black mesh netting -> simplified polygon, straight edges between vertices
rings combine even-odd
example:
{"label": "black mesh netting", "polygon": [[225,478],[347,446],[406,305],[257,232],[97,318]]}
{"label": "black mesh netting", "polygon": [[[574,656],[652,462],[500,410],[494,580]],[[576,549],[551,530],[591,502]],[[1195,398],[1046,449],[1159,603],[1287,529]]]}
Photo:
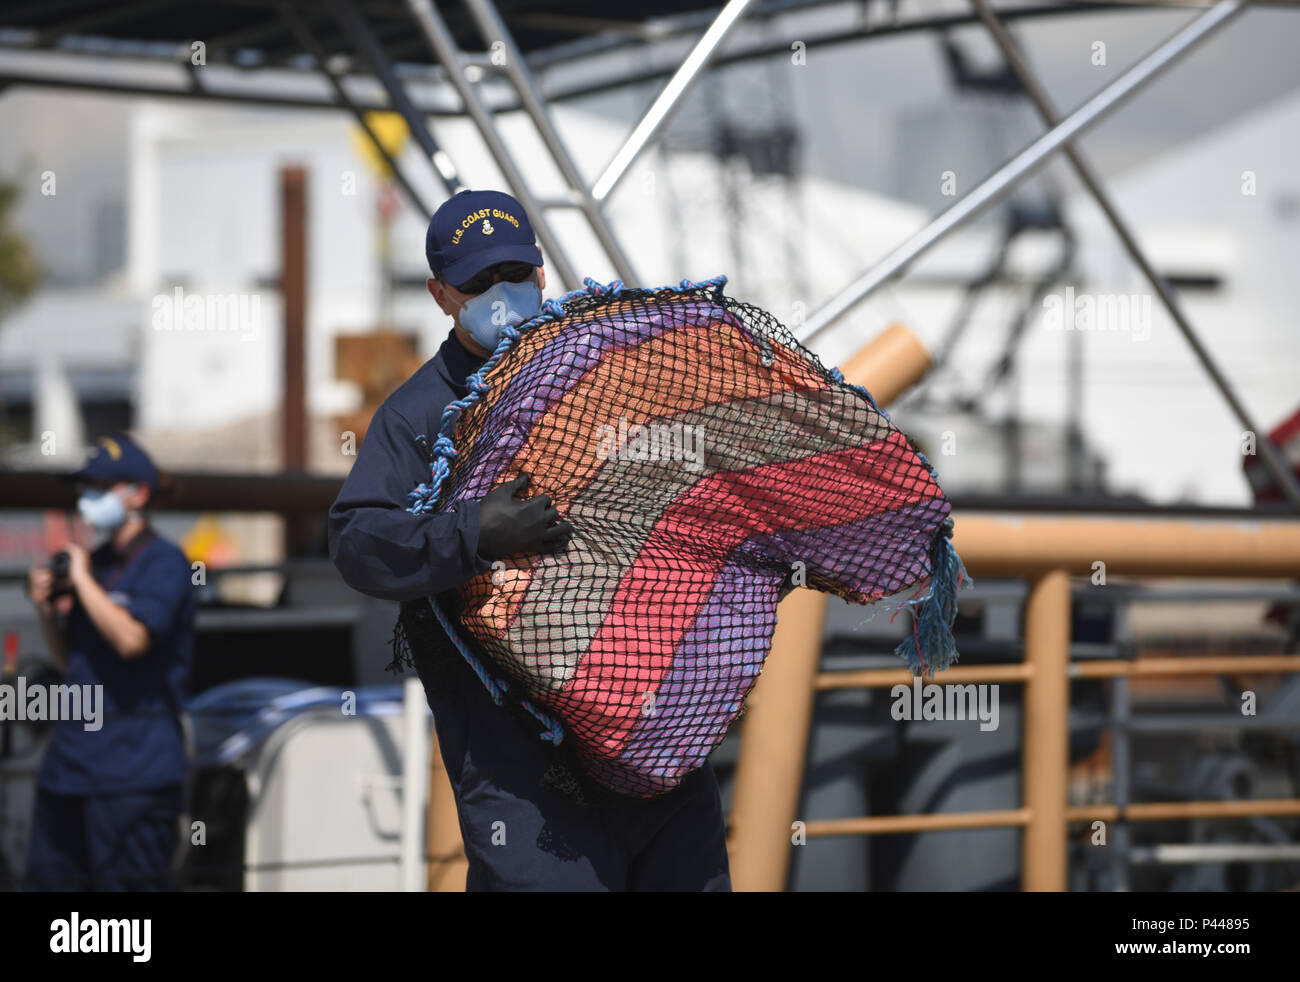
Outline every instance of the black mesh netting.
{"label": "black mesh netting", "polygon": [[510,694],[601,786],[626,795],[648,797],[670,789],[704,761],[739,713],[771,647],[779,588],[785,583],[821,590],[860,604],[885,598],[917,605],[912,635],[899,649],[914,671],[941,669],[954,659],[950,630],[963,571],[950,543],[949,506],[928,463],[863,390],[827,369],[767,312],[723,295],[721,279],[652,291],[588,284],[587,290],[545,304],[541,317],[513,329],[469,384],[470,395],[450,407],[435,447],[431,482],[412,492],[412,512],[442,510],[528,472],[528,495],[546,493],[574,533],[565,551],[511,556],[430,606],[491,692]]}

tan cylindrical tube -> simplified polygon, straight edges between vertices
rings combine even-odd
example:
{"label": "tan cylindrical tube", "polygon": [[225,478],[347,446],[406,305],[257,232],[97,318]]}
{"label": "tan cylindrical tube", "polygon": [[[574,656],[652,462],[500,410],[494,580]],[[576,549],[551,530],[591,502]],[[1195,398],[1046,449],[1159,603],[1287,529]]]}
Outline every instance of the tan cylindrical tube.
{"label": "tan cylindrical tube", "polygon": [[929,352],[915,334],[900,324],[891,324],[875,338],[853,355],[840,368],[847,382],[867,387],[878,404],[890,402],[925,375],[931,364]]}
{"label": "tan cylindrical tube", "polygon": [[1032,667],[1032,673],[1025,683],[1022,740],[1022,801],[1031,816],[1022,834],[1022,888],[1027,891],[1064,891],[1066,884],[1067,868],[1066,815],[1067,799],[1069,687],[1068,672],[1071,610],[1069,577],[1063,570],[1053,570],[1032,581],[1026,602],[1024,630],[1026,660]]}
{"label": "tan cylindrical tube", "polygon": [[953,543],[972,575],[1022,575],[1036,570],[1061,569],[1075,575],[1092,575],[1101,570],[1111,576],[1300,577],[1300,522],[1293,519],[1218,521],[1108,517],[1023,516],[956,513]]}

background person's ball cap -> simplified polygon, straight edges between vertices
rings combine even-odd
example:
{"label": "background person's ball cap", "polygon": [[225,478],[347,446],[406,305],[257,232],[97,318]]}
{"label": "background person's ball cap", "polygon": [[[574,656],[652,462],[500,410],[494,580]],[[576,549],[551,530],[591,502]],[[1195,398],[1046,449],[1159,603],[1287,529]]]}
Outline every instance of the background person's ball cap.
{"label": "background person's ball cap", "polygon": [[444,202],[433,215],[426,234],[426,257],[432,272],[440,275],[454,286],[465,282],[482,270],[499,262],[518,261],[541,266],[543,260],[527,215],[518,201],[506,193],[491,190],[477,191],[465,189]]}
{"label": "background person's ball cap", "polygon": [[159,472],[146,452],[125,433],[114,433],[98,439],[90,451],[86,462],[81,469],[71,475],[73,480],[100,482],[120,482],[145,483],[154,491],[159,490],[160,480]]}

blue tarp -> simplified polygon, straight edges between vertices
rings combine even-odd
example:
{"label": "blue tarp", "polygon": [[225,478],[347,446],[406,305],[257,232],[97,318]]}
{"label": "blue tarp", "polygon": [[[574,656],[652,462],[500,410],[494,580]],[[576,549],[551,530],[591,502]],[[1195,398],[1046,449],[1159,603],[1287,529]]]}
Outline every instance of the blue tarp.
{"label": "blue tarp", "polygon": [[403,688],[401,684],[354,687],[305,686],[301,681],[276,678],[254,678],[234,681],[205,691],[186,702],[186,709],[192,719],[195,747],[193,766],[197,768],[232,764],[266,740],[277,728],[292,718],[315,709],[326,708],[342,713],[345,694],[351,693],[355,696],[349,715],[372,717],[395,715],[403,712]]}

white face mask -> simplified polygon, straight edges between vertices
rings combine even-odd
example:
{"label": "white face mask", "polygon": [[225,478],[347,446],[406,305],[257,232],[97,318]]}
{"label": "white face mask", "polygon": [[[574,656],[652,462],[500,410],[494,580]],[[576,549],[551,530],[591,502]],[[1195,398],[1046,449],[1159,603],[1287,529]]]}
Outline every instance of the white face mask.
{"label": "white face mask", "polygon": [[484,292],[460,304],[459,322],[479,344],[490,352],[495,351],[506,326],[515,326],[535,318],[541,311],[541,290],[535,282],[528,280],[519,283],[500,281]]}
{"label": "white face mask", "polygon": [[127,521],[128,511],[123,497],[111,489],[97,489],[91,488],[83,492],[78,501],[78,510],[84,522],[97,531],[104,534],[113,534]]}

